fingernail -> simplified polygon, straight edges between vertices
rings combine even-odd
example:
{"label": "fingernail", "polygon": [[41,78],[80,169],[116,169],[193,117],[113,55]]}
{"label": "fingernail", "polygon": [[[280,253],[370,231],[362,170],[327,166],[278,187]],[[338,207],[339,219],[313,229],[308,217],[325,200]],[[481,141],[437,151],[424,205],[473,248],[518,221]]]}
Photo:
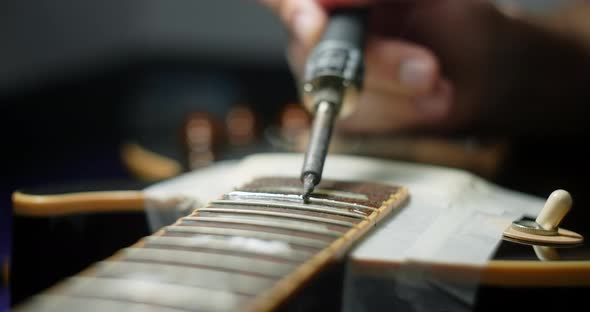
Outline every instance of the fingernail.
{"label": "fingernail", "polygon": [[401,84],[411,87],[418,88],[423,88],[427,87],[430,82],[432,74],[432,69],[429,63],[423,61],[418,59],[410,59],[403,62],[400,66],[399,79]]}
{"label": "fingernail", "polygon": [[308,12],[298,11],[294,17],[293,24],[294,32],[298,39],[305,42],[309,39],[315,30],[318,26],[318,19],[312,14]]}

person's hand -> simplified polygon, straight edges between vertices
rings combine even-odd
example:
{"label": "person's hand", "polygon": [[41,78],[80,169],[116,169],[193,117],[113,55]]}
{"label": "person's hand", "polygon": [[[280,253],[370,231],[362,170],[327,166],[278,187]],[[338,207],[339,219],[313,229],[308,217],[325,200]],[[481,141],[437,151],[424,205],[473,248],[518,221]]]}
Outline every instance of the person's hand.
{"label": "person's hand", "polygon": [[477,102],[482,95],[487,72],[487,63],[492,37],[491,27],[501,16],[488,2],[476,0],[306,0],[262,0],[279,15],[290,31],[289,60],[294,73],[300,77],[307,56],[320,37],[328,18],[329,10],[334,7],[351,6],[371,6],[370,29],[365,55],[366,65],[363,90],[355,113],[339,125],[346,130],[361,132],[383,132],[424,129],[453,129],[469,125],[480,108]]}

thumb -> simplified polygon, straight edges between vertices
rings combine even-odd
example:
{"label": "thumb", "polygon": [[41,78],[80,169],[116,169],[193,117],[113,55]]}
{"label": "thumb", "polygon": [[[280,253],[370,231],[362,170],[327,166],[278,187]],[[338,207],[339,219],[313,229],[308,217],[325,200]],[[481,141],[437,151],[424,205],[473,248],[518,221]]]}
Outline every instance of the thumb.
{"label": "thumb", "polygon": [[307,49],[309,49],[318,41],[327,20],[327,14],[324,8],[315,0],[261,0],[261,2],[267,5],[277,13],[290,32],[292,38]]}
{"label": "thumb", "polygon": [[315,0],[324,7],[329,8],[339,7],[358,6],[363,6],[377,2],[379,1],[377,0]]}

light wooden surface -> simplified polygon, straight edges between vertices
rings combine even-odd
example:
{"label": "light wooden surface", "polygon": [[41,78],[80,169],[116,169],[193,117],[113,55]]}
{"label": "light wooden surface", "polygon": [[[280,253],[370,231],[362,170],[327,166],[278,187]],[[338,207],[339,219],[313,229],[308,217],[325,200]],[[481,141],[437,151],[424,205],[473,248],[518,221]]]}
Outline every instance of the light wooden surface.
{"label": "light wooden surface", "polygon": [[97,192],[84,192],[49,195],[36,195],[17,192],[12,194],[13,210],[14,215],[41,217],[65,215],[70,214],[93,213],[99,213],[123,211],[143,211],[145,198],[144,193],[140,191],[101,191]]}
{"label": "light wooden surface", "polygon": [[468,283],[476,283],[483,286],[516,287],[590,287],[590,261],[546,261],[524,260],[490,260],[485,266],[474,266],[445,263],[398,263],[360,260],[352,262],[353,274],[359,274],[380,279],[387,279],[394,278],[403,270],[423,271],[432,276],[449,282]]}

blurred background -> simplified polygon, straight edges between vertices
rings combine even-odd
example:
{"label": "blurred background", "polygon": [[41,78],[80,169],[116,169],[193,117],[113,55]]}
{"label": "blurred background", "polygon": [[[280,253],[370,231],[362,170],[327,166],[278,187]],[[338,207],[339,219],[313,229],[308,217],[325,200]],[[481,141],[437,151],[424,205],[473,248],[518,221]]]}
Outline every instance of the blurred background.
{"label": "blurred background", "polygon": [[[0,182],[0,224],[4,286],[10,278],[12,298],[15,303],[131,243],[149,232],[141,213],[122,213],[114,215],[79,215],[66,218],[33,218],[12,216],[10,195],[17,189],[34,189],[40,192],[51,192],[56,190],[137,189],[191,170],[197,170],[221,160],[238,159],[251,153],[277,151],[301,151],[310,117],[299,107],[296,84],[283,57],[288,35],[278,19],[255,1],[223,0],[184,0],[22,1],[5,0],[0,3],[0,129],[4,144]],[[449,166],[465,169],[508,187],[542,196],[549,194],[557,185],[575,190],[576,182],[565,179],[563,169],[546,166],[545,178],[529,183],[539,175],[538,169],[551,155],[533,141],[508,142],[502,138],[488,142],[472,138],[341,138],[336,135],[333,148],[335,152],[351,153]],[[499,2],[540,12],[552,9],[563,1],[552,0],[504,1]],[[5,286],[2,291],[2,301],[7,304],[10,296]]]}
{"label": "blurred background", "polygon": [[[44,192],[105,189],[140,189],[157,181],[224,159],[237,159],[248,153],[273,150],[261,132],[277,121],[284,106],[297,101],[294,82],[283,56],[287,35],[279,20],[255,1],[204,0],[49,1],[0,1],[0,117],[0,131],[6,145],[2,157],[0,226],[2,241],[3,280],[10,278],[13,304],[129,244],[149,233],[143,214],[130,212],[111,215],[81,215],[51,218],[12,217],[11,192],[21,188]],[[7,306],[8,294],[3,286],[1,306]],[[12,261],[8,270],[11,249]]]}

